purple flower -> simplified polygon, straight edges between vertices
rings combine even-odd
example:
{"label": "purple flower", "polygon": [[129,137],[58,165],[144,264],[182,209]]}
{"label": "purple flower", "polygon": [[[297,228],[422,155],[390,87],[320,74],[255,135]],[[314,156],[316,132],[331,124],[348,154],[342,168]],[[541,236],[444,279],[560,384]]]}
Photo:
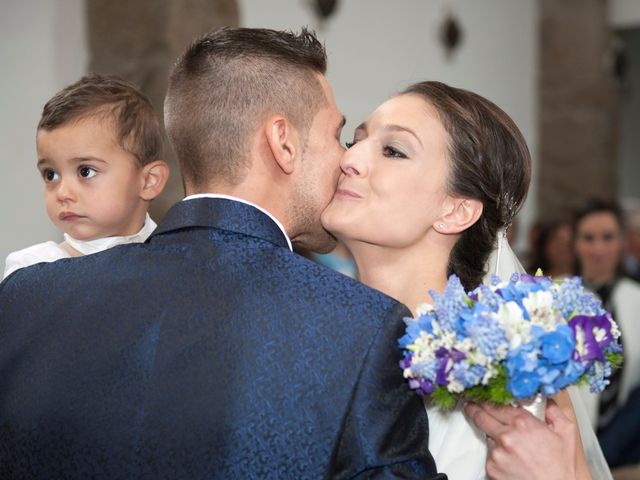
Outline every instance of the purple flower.
{"label": "purple flower", "polygon": [[409,384],[410,388],[415,390],[420,395],[427,395],[431,393],[434,389],[434,384],[426,379],[410,379]]}
{"label": "purple flower", "polygon": [[465,354],[454,349],[450,351],[441,346],[436,352],[436,358],[438,358],[440,363],[437,370],[436,379],[436,384],[445,386],[449,384],[448,376],[454,364],[458,363],[466,358]]}
{"label": "purple flower", "polygon": [[406,355],[399,363],[401,368],[404,369],[411,367],[412,363],[412,356],[410,355]]}
{"label": "purple flower", "polygon": [[576,341],[576,349],[575,354],[577,359],[588,364],[596,360],[601,362],[605,361],[603,349],[607,347],[613,340],[611,332],[611,323],[607,315],[590,316],[576,315],[569,321],[569,325],[573,331]]}

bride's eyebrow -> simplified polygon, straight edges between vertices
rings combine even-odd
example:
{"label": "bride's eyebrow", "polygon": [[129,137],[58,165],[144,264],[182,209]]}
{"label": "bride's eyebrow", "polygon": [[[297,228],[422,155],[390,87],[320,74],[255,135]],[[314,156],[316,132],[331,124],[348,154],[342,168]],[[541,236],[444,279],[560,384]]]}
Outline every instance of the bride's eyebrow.
{"label": "bride's eyebrow", "polygon": [[416,133],[411,129],[407,127],[395,124],[389,124],[384,126],[384,130],[391,131],[395,131],[406,132],[410,134],[417,140],[421,147],[425,148],[424,147],[420,139]]}

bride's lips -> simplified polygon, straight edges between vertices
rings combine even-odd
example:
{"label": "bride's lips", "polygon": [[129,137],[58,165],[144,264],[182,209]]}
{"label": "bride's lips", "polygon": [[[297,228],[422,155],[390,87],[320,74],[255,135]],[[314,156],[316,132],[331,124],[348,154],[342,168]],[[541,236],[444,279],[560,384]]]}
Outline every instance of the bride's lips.
{"label": "bride's lips", "polygon": [[345,198],[358,199],[363,197],[359,194],[353,191],[343,188],[338,188],[335,193],[334,196],[340,198]]}
{"label": "bride's lips", "polygon": [[73,212],[63,212],[58,215],[59,219],[63,221],[74,221],[83,218],[83,216],[76,214]]}

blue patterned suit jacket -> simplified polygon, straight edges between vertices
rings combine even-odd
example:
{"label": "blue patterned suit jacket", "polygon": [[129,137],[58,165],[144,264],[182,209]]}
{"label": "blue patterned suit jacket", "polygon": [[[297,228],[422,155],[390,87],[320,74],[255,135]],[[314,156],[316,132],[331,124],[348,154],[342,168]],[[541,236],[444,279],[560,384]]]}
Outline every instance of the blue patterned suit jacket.
{"label": "blue patterned suit jacket", "polygon": [[396,346],[406,309],[391,299],[348,278],[317,265],[289,251],[283,234],[270,218],[251,206],[225,199],[194,199],[176,204],[146,244],[126,245],[82,258],[37,265],[15,272],[0,285],[0,478],[89,479],[339,478],[439,478],[427,448],[428,428],[426,414],[418,397],[408,391],[398,366],[399,354]]}

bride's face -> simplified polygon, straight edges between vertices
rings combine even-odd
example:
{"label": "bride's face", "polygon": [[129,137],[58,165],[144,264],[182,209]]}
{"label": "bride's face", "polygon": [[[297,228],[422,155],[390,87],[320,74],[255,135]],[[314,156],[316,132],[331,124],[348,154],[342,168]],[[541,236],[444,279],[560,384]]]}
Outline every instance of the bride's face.
{"label": "bride's face", "polygon": [[344,155],[341,162],[342,173],[334,197],[322,215],[322,221],[325,228],[347,243],[357,241],[399,248],[410,246],[428,235],[442,214],[443,202],[447,199],[446,184],[448,171],[447,144],[449,137],[434,108],[419,96],[410,94],[395,97],[382,104],[354,133],[354,143]]}

